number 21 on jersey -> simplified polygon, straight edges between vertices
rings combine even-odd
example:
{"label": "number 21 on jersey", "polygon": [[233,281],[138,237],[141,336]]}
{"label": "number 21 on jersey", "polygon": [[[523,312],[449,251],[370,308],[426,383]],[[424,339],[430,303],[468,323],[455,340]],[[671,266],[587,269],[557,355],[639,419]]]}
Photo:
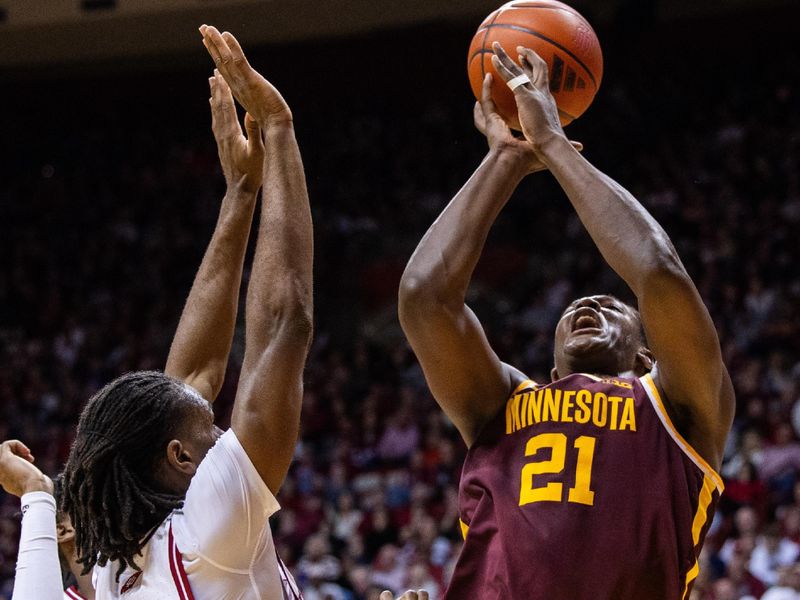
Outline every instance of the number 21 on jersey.
{"label": "number 21 on jersey", "polygon": [[[564,433],[543,433],[530,438],[526,444],[525,457],[534,457],[540,450],[551,449],[550,459],[526,463],[522,468],[519,506],[546,501],[559,502],[563,500],[563,482],[552,482],[536,487],[535,476],[545,474],[555,474],[564,472],[568,440]],[[596,438],[589,436],[579,436],[572,445],[578,454],[573,488],[568,489],[568,502],[592,506],[594,502],[594,493],[591,489],[591,480]]]}

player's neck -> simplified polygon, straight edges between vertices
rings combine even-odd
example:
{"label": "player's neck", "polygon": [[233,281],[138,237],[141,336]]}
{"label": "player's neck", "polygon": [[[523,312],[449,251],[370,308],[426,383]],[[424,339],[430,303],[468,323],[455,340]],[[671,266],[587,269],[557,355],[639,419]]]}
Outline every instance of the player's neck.
{"label": "player's neck", "polygon": [[570,375],[577,374],[582,374],[603,379],[618,378],[638,378],[639,376],[633,369],[615,373],[607,372],[607,370],[593,370],[587,369],[585,370],[571,370],[564,375],[559,374],[558,380]]}
{"label": "player's neck", "polygon": [[83,568],[81,564],[77,562],[77,557],[74,543],[70,542],[60,544],[60,550],[70,570],[76,581],[76,586],[77,590],[82,596],[88,600],[95,600],[95,592],[92,583],[92,576],[91,571],[85,575],[81,574]]}
{"label": "player's neck", "polygon": [[[76,586],[78,593],[88,600],[96,600],[95,591],[92,585],[92,579],[91,572],[86,575],[78,575],[73,572],[76,578]],[[76,573],[80,573],[79,569]]]}

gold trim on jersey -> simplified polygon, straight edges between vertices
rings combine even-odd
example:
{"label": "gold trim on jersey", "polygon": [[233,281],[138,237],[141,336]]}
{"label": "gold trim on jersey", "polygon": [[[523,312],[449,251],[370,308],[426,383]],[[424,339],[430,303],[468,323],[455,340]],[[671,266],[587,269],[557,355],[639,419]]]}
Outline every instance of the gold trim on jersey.
{"label": "gold trim on jersey", "polygon": [[467,535],[469,528],[469,527],[460,517],[459,519],[459,524],[463,539],[466,540]]}
{"label": "gold trim on jersey", "polygon": [[[707,474],[705,474],[702,487],[699,496],[697,509],[693,521],[692,530],[693,550],[699,543],[701,533],[708,520],[708,508],[712,500],[716,482]],[[691,569],[687,572],[686,577],[684,591],[682,595],[682,600],[688,600],[691,582],[699,575],[699,563],[696,557],[695,561]]]}
{"label": "gold trim on jersey", "polygon": [[660,394],[651,375],[649,373],[639,379],[640,380],[658,416],[670,435],[676,443],[693,462],[712,480],[720,494],[724,489],[724,484],[720,475],[707,462],[683,437],[674,426],[665,408]]}
{"label": "gold trim on jersey", "polygon": [[527,379],[519,384],[510,395],[510,398],[517,394],[522,390],[528,388],[534,388],[538,385],[533,380]]}

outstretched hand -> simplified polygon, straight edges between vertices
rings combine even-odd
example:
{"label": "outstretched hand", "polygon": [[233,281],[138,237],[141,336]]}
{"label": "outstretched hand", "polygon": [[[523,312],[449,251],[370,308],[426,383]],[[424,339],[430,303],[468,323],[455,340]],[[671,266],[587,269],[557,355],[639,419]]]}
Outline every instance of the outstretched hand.
{"label": "outstretched hand", "polygon": [[[420,590],[416,591],[409,590],[396,600],[429,600],[429,596],[428,592],[424,590]],[[394,600],[393,593],[389,591],[385,591],[380,594],[379,600]]]}
{"label": "outstretched hand", "polygon": [[519,63],[513,62],[499,42],[493,42],[492,65],[506,83],[519,76],[526,75],[530,81],[515,88],[514,94],[518,110],[519,121],[525,138],[537,150],[555,137],[566,137],[560,122],[557,105],[549,87],[548,67],[545,61],[532,50],[521,46],[517,47]]}
{"label": "outstretched hand", "polygon": [[292,115],[290,109],[279,91],[261,75],[250,66],[238,42],[233,35],[228,32],[221,33],[213,26],[202,25],[199,29],[203,37],[203,43],[214,61],[217,68],[228,84],[235,98],[260,125],[265,127],[282,122],[292,122]]}
{"label": "outstretched hand", "polygon": [[[526,139],[521,139],[515,136],[507,123],[498,113],[491,94],[492,82],[492,73],[487,73],[482,86],[482,96],[480,101],[474,105],[474,122],[477,129],[486,137],[490,148],[499,148],[504,147],[515,151],[526,164],[529,173],[545,170],[546,166],[537,156],[533,145]],[[579,152],[584,147],[578,142],[570,142]]]}
{"label": "outstretched hand", "polygon": [[210,103],[212,114],[212,129],[217,145],[222,170],[228,185],[240,185],[244,191],[256,193],[261,186],[263,178],[263,166],[265,153],[264,142],[259,125],[249,112],[245,116],[244,122],[246,134],[242,131],[230,87],[216,68],[213,77],[208,79],[211,91]]}
{"label": "outstretched hand", "polygon": [[53,494],[53,486],[52,481],[33,465],[34,458],[29,449],[22,442],[15,440],[10,440],[0,444],[0,484],[6,492],[19,497],[30,492],[43,491]]}

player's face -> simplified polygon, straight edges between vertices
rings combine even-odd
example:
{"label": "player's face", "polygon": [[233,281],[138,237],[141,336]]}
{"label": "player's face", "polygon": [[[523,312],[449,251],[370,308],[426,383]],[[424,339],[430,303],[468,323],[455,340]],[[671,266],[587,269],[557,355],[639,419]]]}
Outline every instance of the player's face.
{"label": "player's face", "polygon": [[560,377],[576,372],[585,372],[601,374],[618,374],[634,368],[635,357],[640,345],[638,316],[630,307],[612,296],[598,295],[578,299],[570,304],[562,315],[556,327],[554,356],[556,370]]}

